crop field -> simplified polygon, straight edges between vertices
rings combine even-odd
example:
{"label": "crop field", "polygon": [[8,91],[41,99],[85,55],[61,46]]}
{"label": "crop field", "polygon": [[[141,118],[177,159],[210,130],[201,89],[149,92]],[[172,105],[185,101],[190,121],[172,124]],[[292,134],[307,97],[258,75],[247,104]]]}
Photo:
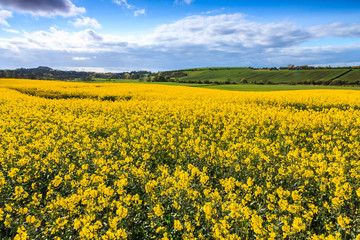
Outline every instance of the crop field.
{"label": "crop field", "polygon": [[[179,78],[184,81],[203,81],[207,80],[211,82],[222,82],[229,81],[237,83],[245,80],[249,83],[271,82],[272,83],[295,83],[305,81],[310,83],[313,82],[325,82],[337,77],[338,76],[347,72],[347,69],[326,69],[304,70],[282,70],[278,71],[268,70],[255,70],[247,68],[215,68],[203,69],[199,69],[187,70],[183,71],[189,75],[187,76]],[[353,71],[351,76],[344,75],[347,79],[345,80],[360,80],[360,71],[357,69]]]}
{"label": "crop field", "polygon": [[340,78],[339,79],[343,81],[349,82],[354,81],[360,81],[360,69],[355,69],[353,70],[347,74],[345,75]]}
{"label": "crop field", "polygon": [[267,92],[244,92],[149,84],[75,83],[12,79],[0,79],[0,239],[314,239],[360,239],[360,92],[352,90],[314,90]]}

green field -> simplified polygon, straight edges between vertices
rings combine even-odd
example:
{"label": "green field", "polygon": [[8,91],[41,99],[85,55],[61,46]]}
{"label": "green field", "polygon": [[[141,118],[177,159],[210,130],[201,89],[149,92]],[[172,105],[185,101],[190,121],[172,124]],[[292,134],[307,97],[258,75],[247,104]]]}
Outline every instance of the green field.
{"label": "green field", "polygon": [[349,83],[358,81],[359,83],[360,79],[360,69],[353,69],[353,70],[344,75],[340,77],[339,76],[339,80],[346,82],[350,82]]}
{"label": "green field", "polygon": [[[171,82],[149,82],[137,79],[108,79],[94,78],[92,83],[128,83],[151,84],[159,84],[179,86],[200,87],[204,88],[239,91],[269,91],[292,90],[323,89],[345,89],[360,90],[360,69],[324,69],[302,70],[269,70],[245,68],[198,68],[194,69],[178,70],[188,75],[177,79],[171,78]],[[166,75],[166,71],[162,74]]]}
{"label": "green field", "polygon": [[[349,69],[325,69],[303,70],[256,70],[248,68],[206,68],[208,69],[184,70],[184,72],[188,75],[179,79],[182,81],[196,82],[200,81],[221,82],[229,81],[232,83],[238,83],[245,80],[249,83],[273,83],[277,84],[281,83],[286,84],[305,82],[311,83],[316,82],[328,82],[347,72]],[[360,72],[358,68],[349,73],[351,73],[350,79],[360,79]],[[346,73],[343,77],[347,77]]]}
{"label": "green field", "polygon": [[276,91],[299,90],[322,89],[334,89],[355,90],[360,90],[360,85],[359,87],[355,86],[356,87],[348,86],[336,86],[314,85],[295,85],[283,84],[269,85],[247,84],[206,84],[188,83],[166,82],[139,82],[139,80],[134,80],[119,79],[115,80],[99,80],[94,83],[130,83],[147,84],[151,85],[155,84],[175,86],[179,86],[196,87],[203,88],[224,90],[239,91]]}

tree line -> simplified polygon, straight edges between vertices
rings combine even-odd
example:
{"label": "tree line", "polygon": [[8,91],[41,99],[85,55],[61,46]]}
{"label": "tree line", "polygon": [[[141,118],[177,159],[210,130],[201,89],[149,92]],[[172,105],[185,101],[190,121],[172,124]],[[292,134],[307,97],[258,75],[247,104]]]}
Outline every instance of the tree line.
{"label": "tree line", "polygon": [[40,66],[36,68],[22,68],[11,70],[0,70],[0,78],[21,78],[28,79],[51,80],[73,80],[88,81],[92,81],[97,78],[104,79],[141,79],[148,75],[151,75],[152,73],[148,71],[137,71],[117,73],[102,73],[79,71],[70,71],[56,70],[48,67]]}

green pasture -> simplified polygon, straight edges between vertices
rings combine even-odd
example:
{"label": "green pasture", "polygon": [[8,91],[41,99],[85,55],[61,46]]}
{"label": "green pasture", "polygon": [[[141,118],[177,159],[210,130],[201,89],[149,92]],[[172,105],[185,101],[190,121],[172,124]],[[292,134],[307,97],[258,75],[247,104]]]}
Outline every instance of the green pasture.
{"label": "green pasture", "polygon": [[[181,78],[179,80],[192,82],[197,81],[223,82],[228,81],[237,83],[241,82],[245,80],[249,83],[294,83],[303,81],[312,82],[323,81],[321,82],[329,81],[346,72],[349,69],[326,69],[304,70],[255,70],[247,68],[235,68],[217,69],[216,70],[202,69],[194,71],[185,70],[184,72],[189,75]],[[359,76],[359,74],[354,71],[354,75]]]}

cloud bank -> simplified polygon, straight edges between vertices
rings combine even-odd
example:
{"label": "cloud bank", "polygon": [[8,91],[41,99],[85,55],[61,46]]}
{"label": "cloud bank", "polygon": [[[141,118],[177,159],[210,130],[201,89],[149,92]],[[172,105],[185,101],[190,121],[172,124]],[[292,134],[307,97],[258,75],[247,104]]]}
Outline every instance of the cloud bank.
{"label": "cloud bank", "polygon": [[246,20],[245,16],[241,14],[223,14],[212,16],[191,16],[180,20],[170,24],[165,24],[158,27],[152,35],[148,36],[147,40],[155,44],[159,44],[169,46],[177,46],[193,44],[201,45],[205,45],[211,49],[226,51],[240,51],[251,48],[262,48],[285,47],[299,44],[313,37],[311,32],[307,29],[286,22],[280,23],[276,23],[262,24]]}
{"label": "cloud bank", "polygon": [[40,16],[52,16],[59,15],[67,17],[70,16],[74,16],[85,12],[85,8],[80,7],[76,7],[70,0],[0,0],[0,7],[8,8],[8,9]]}
{"label": "cloud bank", "polygon": [[[330,37],[355,38],[360,37],[359,31],[360,27],[359,23],[348,24],[342,23],[304,27],[288,22],[269,23],[264,24],[248,20],[243,14],[220,14],[222,15],[204,16],[200,15],[187,17],[171,23],[158,26],[152,33],[137,37],[102,34],[90,29],[72,32],[52,28],[48,31],[25,32],[21,37],[5,38],[0,38],[0,54],[4,57],[0,60],[0,64],[9,64],[9,59],[19,65],[25,67],[35,62],[39,65],[47,65],[53,67],[85,67],[111,69],[121,68],[136,69],[149,69],[162,70],[206,66],[285,66],[290,63],[298,65],[305,64],[325,64],[338,63],[340,58],[343,64],[357,62],[360,54],[360,42],[344,45],[303,47],[303,43],[321,38]],[[86,18],[79,18],[80,25],[87,22]]]}

